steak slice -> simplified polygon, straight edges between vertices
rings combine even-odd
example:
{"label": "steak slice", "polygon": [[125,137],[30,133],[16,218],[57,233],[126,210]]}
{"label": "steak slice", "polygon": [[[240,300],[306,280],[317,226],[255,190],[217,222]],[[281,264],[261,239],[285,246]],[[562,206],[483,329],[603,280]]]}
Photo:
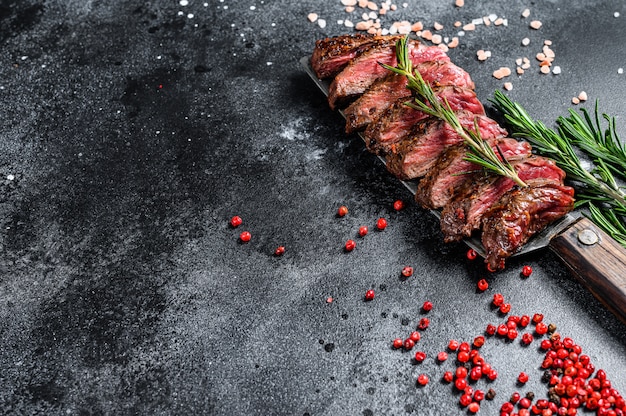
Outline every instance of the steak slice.
{"label": "steak slice", "polygon": [[485,261],[495,270],[503,268],[505,259],[515,253],[535,234],[543,229],[550,223],[564,216],[574,208],[574,192],[573,188],[559,184],[550,183],[539,186],[531,186],[514,190],[508,193],[495,204],[483,218],[483,230],[481,239],[487,254]]}
{"label": "steak slice", "polygon": [[323,79],[333,77],[346,67],[350,61],[368,49],[377,46],[385,46],[394,45],[403,36],[380,36],[358,33],[360,34],[345,35],[327,38],[316,41],[310,62],[312,67],[318,78]]}
{"label": "steak slice", "polygon": [[[364,138],[367,147],[371,152],[382,155],[389,151],[391,145],[400,142],[411,134],[413,127],[420,121],[425,119],[429,116],[421,111],[405,105],[407,99],[403,98],[398,100],[388,108],[373,122],[365,129]],[[484,107],[477,97],[474,91],[451,86],[433,88],[440,100],[447,100],[453,111],[460,111],[464,110],[474,114],[484,115]]]}
{"label": "steak slice", "polygon": [[[333,110],[347,103],[361,95],[373,84],[376,79],[383,77],[390,72],[379,64],[383,63],[392,66],[397,65],[395,44],[391,46],[378,46],[370,48],[353,59],[333,80],[329,87],[328,103]],[[451,60],[440,48],[434,46],[426,46],[415,39],[408,43],[409,57],[415,66],[425,61],[440,60]]]}
{"label": "steak slice", "polygon": [[[458,241],[465,237],[469,237],[473,231],[480,228],[483,216],[508,192],[515,188],[515,184],[511,179],[493,174],[486,175],[481,173],[475,176],[473,181],[466,181],[454,198],[441,211],[440,225],[446,242]],[[532,156],[528,158],[511,162],[520,178],[529,185],[538,186],[549,184],[562,185],[565,174],[552,160],[537,156]]]}
{"label": "steak slice", "polygon": [[[416,202],[426,209],[434,209],[441,208],[450,202],[455,195],[457,190],[463,187],[463,181],[472,180],[472,175],[467,173],[478,171],[481,167],[471,162],[466,160],[468,149],[466,145],[457,145],[447,149],[419,183],[415,196]],[[512,138],[505,138],[506,132],[503,128],[499,132],[495,130],[499,127],[496,122],[492,136],[501,138],[489,138],[481,128],[481,136],[488,141],[496,153],[501,152],[508,161],[531,156],[531,145],[527,142],[519,141]]]}
{"label": "steak slice", "polygon": [[[358,99],[348,106],[344,112],[346,119],[346,133],[351,133],[365,129],[373,121],[386,109],[400,98],[410,96],[411,92],[406,87],[408,78],[392,73],[376,80]],[[466,71],[449,61],[427,61],[416,66],[415,69],[420,72],[423,79],[433,87],[446,86],[454,86],[473,90],[475,86],[470,76]]]}
{"label": "steak slice", "polygon": [[[409,137],[398,143],[392,144],[386,154],[387,169],[399,179],[408,180],[424,176],[428,171],[438,163],[439,158],[449,147],[461,144],[463,139],[448,123],[436,118],[431,117],[417,124]],[[456,116],[463,127],[473,130],[476,121],[484,139],[503,137],[507,134],[495,121],[485,116],[478,116],[469,112],[458,112]]]}

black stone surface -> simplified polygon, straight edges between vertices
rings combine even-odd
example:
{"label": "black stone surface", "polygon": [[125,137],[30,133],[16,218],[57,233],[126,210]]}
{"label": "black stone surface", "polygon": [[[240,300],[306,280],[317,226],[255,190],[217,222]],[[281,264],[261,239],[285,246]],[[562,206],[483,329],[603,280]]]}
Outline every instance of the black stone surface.
{"label": "black stone surface", "polygon": [[[517,315],[539,312],[579,344],[622,394],[626,394],[626,328],[573,279],[549,250],[510,260],[507,270],[491,276],[479,262],[466,261],[464,244],[444,245],[435,218],[412,204],[410,195],[354,137],[344,135],[342,118],[332,111],[299,66],[299,58],[310,53],[316,38],[351,32],[336,20],[361,18],[346,13],[339,1],[293,3],[251,0],[129,1],[1,0],[0,15],[0,413],[32,415],[214,415],[440,415],[463,414],[454,388],[439,381],[453,361],[437,364],[434,357],[453,339],[471,341],[488,324],[505,320],[489,306],[493,293],[503,293]],[[607,112],[617,116],[618,130],[624,135],[626,76],[617,70],[626,66],[626,7],[623,1],[470,1],[460,10],[452,2],[409,1],[383,18],[383,27],[397,20],[441,22],[450,37],[458,32],[451,24],[492,14],[508,18],[508,27],[482,26],[464,36],[449,56],[471,73],[484,102],[503,84],[490,76],[500,65],[514,67],[517,57],[531,57],[534,70],[510,78],[515,88],[508,94],[549,125],[571,107],[571,98],[584,89]],[[493,384],[481,381],[474,387],[497,390],[496,400],[484,402],[481,414],[493,415],[514,390],[546,397],[547,386],[540,382],[542,354],[536,348],[489,338],[481,352],[501,374]],[[421,365],[412,363],[413,352],[393,351],[391,341],[415,330],[424,300],[432,300],[431,324],[416,347],[429,355]],[[550,39],[563,74],[541,76],[533,59],[544,39]],[[488,276],[491,285],[487,293],[476,293],[476,280]],[[492,50],[492,58],[482,63],[474,59],[477,49]],[[306,19],[314,11],[328,22],[324,29]],[[431,376],[431,384],[417,388],[415,381],[421,372]],[[357,249],[347,254],[342,248],[348,237],[357,239]],[[401,280],[400,271],[406,264],[415,267],[415,276]],[[373,228],[380,216],[389,219],[389,227],[380,233]],[[532,375],[526,387],[515,384],[520,370]],[[408,208],[396,213],[391,206],[396,199],[405,199]],[[253,233],[250,243],[239,243],[238,234],[245,229]],[[535,269],[531,277],[522,279],[519,272],[526,263]],[[245,221],[237,230],[227,224],[233,214]],[[533,17],[544,22],[539,32],[527,28]],[[334,214],[342,203],[351,211],[342,219]],[[367,237],[356,238],[359,225],[371,227]],[[363,294],[373,287],[377,298],[364,303]],[[283,257],[272,256],[278,245],[287,247]],[[522,20],[521,11],[528,6],[532,17]],[[523,37],[531,38],[531,46],[521,47]]]}

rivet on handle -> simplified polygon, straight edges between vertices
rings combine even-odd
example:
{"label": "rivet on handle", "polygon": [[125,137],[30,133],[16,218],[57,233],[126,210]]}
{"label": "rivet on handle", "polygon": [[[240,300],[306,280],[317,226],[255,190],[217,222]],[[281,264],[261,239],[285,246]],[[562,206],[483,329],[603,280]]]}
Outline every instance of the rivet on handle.
{"label": "rivet on handle", "polygon": [[593,230],[589,229],[582,229],[578,234],[578,241],[585,245],[593,245],[595,244],[599,241],[599,237]]}

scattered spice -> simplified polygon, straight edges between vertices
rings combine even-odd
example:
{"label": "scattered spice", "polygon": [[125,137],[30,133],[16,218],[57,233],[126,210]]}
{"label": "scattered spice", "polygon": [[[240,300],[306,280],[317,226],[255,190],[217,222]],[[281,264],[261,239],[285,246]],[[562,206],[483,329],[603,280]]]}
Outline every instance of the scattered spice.
{"label": "scattered spice", "polygon": [[541,28],[542,26],[542,22],[538,20],[534,20],[532,21],[531,21],[529,26],[533,29],[537,30]]}
{"label": "scattered spice", "polygon": [[240,235],[239,237],[242,242],[249,242],[251,239],[251,233],[247,231],[243,231]]}
{"label": "scattered spice", "polygon": [[532,274],[533,270],[531,266],[526,265],[524,266],[523,267],[521,273],[524,277],[528,277]]}
{"label": "scattered spice", "polygon": [[359,236],[362,237],[363,237],[368,234],[368,227],[366,226],[360,226],[358,232]]}
{"label": "scattered spice", "polygon": [[354,240],[350,239],[346,241],[345,246],[345,250],[349,252],[354,250],[356,246],[356,242]]}
{"label": "scattered spice", "polygon": [[345,206],[343,205],[338,208],[337,215],[340,217],[344,217],[348,212],[348,208]]}
{"label": "scattered spice", "polygon": [[285,252],[285,247],[283,246],[278,246],[274,252],[275,256],[282,256]]}
{"label": "scattered spice", "polygon": [[243,221],[241,217],[236,215],[230,219],[230,225],[234,228],[235,228],[242,224]]}
{"label": "scattered spice", "polygon": [[413,268],[410,266],[405,266],[402,270],[402,272],[401,273],[403,277],[409,277],[413,275]]}
{"label": "scattered spice", "polygon": [[378,230],[383,230],[387,227],[388,223],[386,219],[381,217],[381,218],[378,219],[376,225]]}
{"label": "scattered spice", "polygon": [[365,299],[366,301],[370,301],[374,299],[375,295],[375,294],[374,290],[370,289],[366,291],[365,295]]}
{"label": "scattered spice", "polygon": [[399,211],[403,209],[405,205],[404,206],[404,201],[400,200],[395,200],[393,206],[394,210]]}

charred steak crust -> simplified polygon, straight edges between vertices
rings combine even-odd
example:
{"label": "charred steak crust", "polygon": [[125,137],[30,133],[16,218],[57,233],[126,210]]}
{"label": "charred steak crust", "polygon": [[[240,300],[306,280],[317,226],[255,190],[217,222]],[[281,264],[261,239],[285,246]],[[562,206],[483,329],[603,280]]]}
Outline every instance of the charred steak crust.
{"label": "charred steak crust", "polygon": [[[346,105],[362,94],[378,79],[387,75],[390,72],[379,64],[383,63],[392,66],[397,65],[395,45],[377,46],[368,49],[356,57],[334,78],[329,87],[328,103],[333,110]],[[426,46],[416,40],[411,40],[409,44],[409,57],[414,65],[433,60],[447,60],[451,59],[441,49],[435,46]]]}
{"label": "charred steak crust", "polygon": [[[407,82],[406,77],[391,73],[376,80],[358,99],[348,106],[344,112],[346,119],[346,132],[351,133],[362,130],[375,120],[398,99],[411,96],[411,92],[406,88]],[[461,88],[474,90],[475,85],[470,76],[466,71],[449,61],[427,61],[415,67],[425,81],[435,88],[445,86],[455,86]]]}
{"label": "charred steak crust", "polygon": [[541,186],[531,186],[514,190],[503,197],[489,211],[483,219],[482,243],[488,254],[485,260],[493,269],[502,269],[504,265],[504,260],[517,252],[531,237],[550,223],[564,216],[574,208],[574,188],[558,184],[545,184]]}
{"label": "charred steak crust", "polygon": [[[392,144],[401,142],[410,135],[416,123],[427,118],[426,114],[404,104],[408,100],[401,98],[388,108],[373,122],[366,129],[364,135],[366,146],[371,152],[382,155],[388,152]],[[454,86],[443,86],[432,89],[440,99],[446,99],[453,111],[466,111],[478,115],[484,115],[484,108],[473,90],[465,89]]]}
{"label": "charred steak crust", "polygon": [[[511,179],[493,174],[490,174],[478,180],[468,182],[452,200],[442,209],[440,222],[445,242],[458,241],[465,237],[469,237],[473,231],[480,228],[483,216],[502,198],[509,192],[515,189],[515,184]],[[552,160],[538,156],[533,156],[519,160],[512,161],[512,165],[516,170],[519,177],[530,186],[539,186],[551,184],[562,185],[565,174]]]}
{"label": "charred steak crust", "polygon": [[368,34],[356,33],[358,34],[345,35],[317,40],[310,60],[311,66],[318,78],[323,79],[336,76],[350,61],[361,54],[368,49],[377,46],[393,45],[403,36],[379,36]]}
{"label": "charred steak crust", "polygon": [[[440,157],[448,148],[462,143],[463,139],[455,130],[446,123],[440,120],[417,124],[418,129],[413,131],[409,137],[396,144],[390,146],[390,150],[386,152],[386,158],[388,170],[399,178],[405,180],[420,178],[437,165]],[[493,120],[483,115],[476,115],[467,111],[457,112],[457,117],[462,126],[473,131],[476,123],[484,139],[493,139],[506,136],[506,132]]]}
{"label": "charred steak crust", "polygon": [[388,108],[395,102],[402,98],[407,98],[411,96],[411,92],[407,87],[407,77],[391,73],[386,76],[377,80],[355,101],[344,110],[344,115],[346,118],[346,125],[345,129],[346,133],[351,133],[365,129],[371,123],[375,120]]}
{"label": "charred steak crust", "polygon": [[[415,196],[416,202],[426,209],[435,209],[442,208],[454,197],[457,190],[462,187],[464,181],[471,180],[472,176],[467,174],[480,170],[480,166],[466,160],[468,148],[464,145],[457,145],[447,149],[419,183]],[[506,132],[494,121],[483,115],[482,119],[492,121],[489,125],[494,131],[490,133],[485,130],[489,127],[484,127],[479,124],[479,129],[483,138],[488,141],[494,150],[499,149],[507,160],[512,160],[530,156],[532,150],[529,143],[510,138],[505,138]]]}

